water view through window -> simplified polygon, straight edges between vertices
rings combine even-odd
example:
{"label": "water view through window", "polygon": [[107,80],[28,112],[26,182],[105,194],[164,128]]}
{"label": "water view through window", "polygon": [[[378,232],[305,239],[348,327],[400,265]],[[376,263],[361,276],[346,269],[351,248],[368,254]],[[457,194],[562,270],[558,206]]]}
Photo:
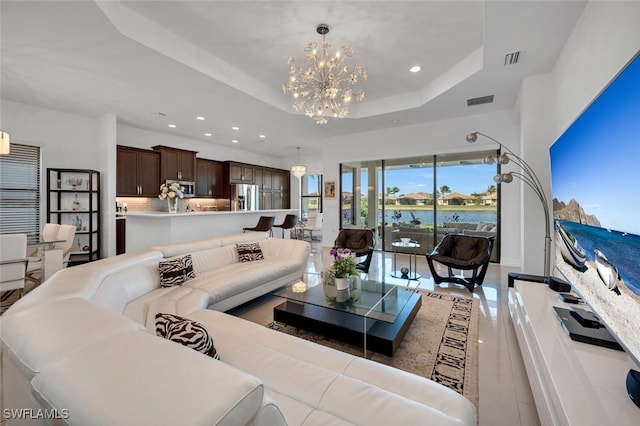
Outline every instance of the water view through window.
{"label": "water view through window", "polygon": [[499,261],[499,187],[492,181],[498,166],[484,164],[483,159],[489,154],[496,154],[492,151],[364,162],[350,162],[341,165],[341,227],[363,227],[374,229],[377,234],[377,249],[391,251],[393,243],[407,238],[420,245],[417,253],[428,254],[446,233],[461,233],[471,235],[494,236],[495,240],[492,261]]}

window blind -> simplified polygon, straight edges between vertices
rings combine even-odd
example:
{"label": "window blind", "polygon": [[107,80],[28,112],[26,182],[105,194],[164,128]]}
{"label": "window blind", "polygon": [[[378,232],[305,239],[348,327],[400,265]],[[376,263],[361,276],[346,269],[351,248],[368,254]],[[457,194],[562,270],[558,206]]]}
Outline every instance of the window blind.
{"label": "window blind", "polygon": [[34,242],[39,239],[40,225],[40,147],[11,143],[10,154],[0,156],[0,234],[17,233],[25,233],[29,242]]}

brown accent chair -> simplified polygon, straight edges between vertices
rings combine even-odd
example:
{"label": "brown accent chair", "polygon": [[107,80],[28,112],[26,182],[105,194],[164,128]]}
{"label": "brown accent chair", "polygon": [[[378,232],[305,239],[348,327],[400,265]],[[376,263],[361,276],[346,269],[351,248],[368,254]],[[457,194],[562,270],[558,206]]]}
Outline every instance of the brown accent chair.
{"label": "brown accent chair", "polygon": [[258,223],[255,227],[243,227],[243,233],[247,231],[269,232],[270,236],[273,236],[273,232],[272,228],[275,220],[275,216],[260,216]]}
{"label": "brown accent chair", "polygon": [[357,260],[365,258],[357,264],[356,269],[368,273],[370,266],[376,241],[374,231],[370,229],[342,229],[339,233],[334,243],[334,248],[349,248],[355,255]]}
{"label": "brown accent chair", "polygon": [[[451,282],[464,285],[469,291],[473,292],[475,285],[482,285],[488,266],[493,246],[494,237],[488,237],[464,235],[460,234],[446,234],[430,255],[426,255],[427,261],[434,280],[438,284],[442,282]],[[448,267],[448,276],[442,276],[438,275],[434,266],[434,260]],[[453,268],[463,270],[473,270],[472,277],[455,276],[452,270]]]}

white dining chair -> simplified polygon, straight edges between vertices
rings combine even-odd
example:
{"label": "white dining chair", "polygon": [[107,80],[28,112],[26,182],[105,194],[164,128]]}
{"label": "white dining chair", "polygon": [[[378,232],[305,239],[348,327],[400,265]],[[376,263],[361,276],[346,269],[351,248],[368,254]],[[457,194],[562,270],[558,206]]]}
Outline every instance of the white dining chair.
{"label": "white dining chair", "polygon": [[71,251],[74,241],[76,230],[76,226],[72,225],[60,225],[60,228],[57,237],[58,240],[64,240],[64,242],[56,243],[53,248],[60,249],[63,251],[63,267],[67,267],[69,260]]}
{"label": "white dining chair", "polygon": [[[76,227],[72,225],[46,224],[43,229],[42,236],[42,241],[55,241],[60,240],[61,242],[55,243],[51,248],[47,250],[40,248],[37,256],[29,258],[29,263],[27,269],[27,279],[37,285],[54,273],[58,270],[67,267],[76,232]],[[59,255],[56,251],[60,252]]]}
{"label": "white dining chair", "polygon": [[319,213],[311,212],[305,225],[302,229],[302,234],[303,240],[305,236],[305,232],[308,232],[310,237],[310,241],[313,241],[313,232],[319,232],[322,230],[323,220],[323,213]]}
{"label": "white dining chair", "polygon": [[27,238],[25,234],[4,234],[0,236],[0,291],[16,290],[20,290],[19,298],[24,295],[26,268],[28,261],[26,257]]}

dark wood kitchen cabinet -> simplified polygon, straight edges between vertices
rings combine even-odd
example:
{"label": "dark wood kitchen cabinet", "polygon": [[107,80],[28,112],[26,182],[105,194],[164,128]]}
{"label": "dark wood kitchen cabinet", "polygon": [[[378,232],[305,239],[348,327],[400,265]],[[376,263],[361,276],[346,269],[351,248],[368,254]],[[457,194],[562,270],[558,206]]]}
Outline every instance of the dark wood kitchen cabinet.
{"label": "dark wood kitchen cabinet", "polygon": [[259,167],[255,167],[254,174],[256,178],[255,184],[259,185],[260,191],[260,195],[261,209],[265,210],[289,208],[289,187],[288,183],[289,179],[289,172],[284,170]]}
{"label": "dark wood kitchen cabinet", "polygon": [[272,177],[272,209],[278,209],[289,208],[290,204],[289,195],[289,172],[282,170],[274,170]]}
{"label": "dark wood kitchen cabinet", "polygon": [[168,180],[191,181],[195,181],[196,175],[196,156],[197,152],[185,150],[159,145],[151,148],[160,153],[160,173],[162,181]]}
{"label": "dark wood kitchen cabinet", "polygon": [[160,181],[160,154],[156,152],[147,150],[123,146],[117,146],[116,185],[116,196],[153,197],[158,196]]}
{"label": "dark wood kitchen cabinet", "polygon": [[243,183],[254,184],[254,166],[240,163],[226,162],[228,173],[229,183]]}
{"label": "dark wood kitchen cabinet", "polygon": [[225,197],[225,184],[223,170],[223,164],[217,161],[204,159],[196,159],[196,168],[195,193],[196,197],[202,197],[221,198]]}

